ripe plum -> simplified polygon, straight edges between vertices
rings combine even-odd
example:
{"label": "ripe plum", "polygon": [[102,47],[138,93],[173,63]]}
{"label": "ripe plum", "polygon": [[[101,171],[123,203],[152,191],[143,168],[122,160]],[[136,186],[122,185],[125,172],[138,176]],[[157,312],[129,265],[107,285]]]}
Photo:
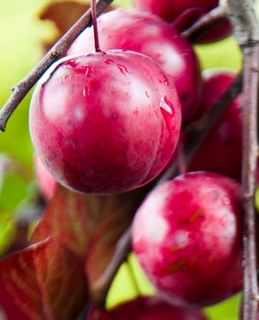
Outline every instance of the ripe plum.
{"label": "ripe plum", "polygon": [[202,307],[217,303],[229,297],[242,289],[242,206],[240,186],[237,181],[218,174],[200,171],[182,175],[155,188],[147,197],[139,208],[133,221],[132,238],[133,248],[145,274],[158,291],[173,303],[177,305]]}
{"label": "ripe plum", "polygon": [[[186,39],[182,37],[179,31],[158,17],[148,12],[136,9],[127,9],[120,8],[101,15],[98,19],[99,38],[101,47],[105,50],[117,48],[127,50],[131,50],[145,54],[155,60],[173,80],[178,93],[181,104],[183,122],[188,122],[192,117],[195,112],[200,95],[201,74],[199,62],[191,44]],[[88,53],[94,51],[94,37],[92,28],[87,28],[74,42],[68,52],[68,54]]]}
{"label": "ripe plum", "polygon": [[179,99],[174,85],[157,63],[150,58],[142,54],[130,51],[118,51],[96,52],[91,54],[65,57],[52,66],[38,83],[31,101],[29,122],[31,135],[37,155],[56,180],[62,184],[74,190],[89,193],[109,194],[124,192],[146,184],[161,172],[171,157],[178,141],[181,118]]}

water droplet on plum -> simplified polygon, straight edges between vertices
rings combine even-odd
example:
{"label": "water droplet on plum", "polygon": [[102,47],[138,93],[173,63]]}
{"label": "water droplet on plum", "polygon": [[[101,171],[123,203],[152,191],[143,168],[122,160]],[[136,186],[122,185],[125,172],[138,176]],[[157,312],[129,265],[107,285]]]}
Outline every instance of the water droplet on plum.
{"label": "water droplet on plum", "polygon": [[165,97],[161,97],[160,102],[160,108],[162,108],[166,111],[172,115],[173,115],[173,108],[171,102]]}
{"label": "water droplet on plum", "polygon": [[162,73],[161,72],[162,79],[159,79],[160,84],[161,83],[165,83],[163,84],[169,85],[169,81],[167,77]]}
{"label": "water droplet on plum", "polygon": [[170,133],[173,124],[174,109],[171,102],[165,97],[161,97],[160,100],[160,109],[164,118],[165,121],[168,129]]}
{"label": "water droplet on plum", "polygon": [[85,86],[83,90],[83,96],[85,97],[89,96],[90,92],[90,90],[88,86]]}
{"label": "water droplet on plum", "polygon": [[124,65],[118,64],[117,65],[117,66],[122,74],[125,75],[129,75],[129,73],[127,69]]}
{"label": "water droplet on plum", "polygon": [[70,59],[72,60],[67,61],[65,64],[70,66],[74,68],[76,68],[78,64],[78,62],[74,59]]}
{"label": "water droplet on plum", "polygon": [[94,69],[90,66],[86,66],[85,71],[86,78],[87,76],[88,78],[91,77],[94,71]]}
{"label": "water droplet on plum", "polygon": [[104,63],[105,62],[107,64],[114,64],[114,61],[111,59],[105,59]]}

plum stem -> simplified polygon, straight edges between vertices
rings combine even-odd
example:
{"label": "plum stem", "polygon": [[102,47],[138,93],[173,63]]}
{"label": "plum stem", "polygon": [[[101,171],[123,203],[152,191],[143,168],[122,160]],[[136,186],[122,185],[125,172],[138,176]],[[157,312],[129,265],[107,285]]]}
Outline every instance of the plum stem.
{"label": "plum stem", "polygon": [[[57,60],[66,52],[73,42],[81,33],[84,29],[92,24],[92,19],[91,10],[89,9],[60,39],[28,74],[28,75],[12,88],[12,93],[10,97],[0,111],[0,130],[5,131],[7,123],[10,117],[20,103],[28,93],[34,85],[50,66]],[[99,0],[96,5],[97,16],[101,14],[114,0]]]}
{"label": "plum stem", "polygon": [[91,4],[92,20],[93,25],[94,37],[95,51],[97,52],[101,52],[99,42],[98,26],[97,21],[96,4],[96,0],[91,0]]}
{"label": "plum stem", "polygon": [[221,6],[214,8],[205,15],[199,19],[189,28],[181,33],[184,37],[186,37],[189,41],[193,42],[199,38],[204,33],[208,31],[208,30],[227,18],[227,13],[225,8]]}
{"label": "plum stem", "polygon": [[234,31],[236,39],[242,50],[243,56],[243,107],[242,111],[243,121],[243,135],[242,139],[243,143],[242,160],[242,192],[244,211],[243,236],[243,297],[242,320],[257,320],[258,296],[257,271],[256,256],[256,215],[254,203],[254,198],[256,186],[256,174],[258,150],[257,131],[258,86],[259,80],[259,25],[255,13],[252,0],[227,0],[226,5],[229,12],[229,16],[234,27]]}

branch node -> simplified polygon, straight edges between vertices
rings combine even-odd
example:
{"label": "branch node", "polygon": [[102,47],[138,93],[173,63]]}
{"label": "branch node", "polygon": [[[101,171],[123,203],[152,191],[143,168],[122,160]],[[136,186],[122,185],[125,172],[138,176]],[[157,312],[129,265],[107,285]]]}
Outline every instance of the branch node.
{"label": "branch node", "polygon": [[225,3],[228,13],[230,19],[234,28],[234,33],[237,41],[240,46],[246,46],[256,45],[259,40],[259,33],[258,22],[253,5],[252,0],[244,0],[240,1],[232,0],[226,0]]}
{"label": "branch node", "polygon": [[254,194],[248,193],[243,193],[242,197],[243,201],[244,202],[248,202],[254,199]]}
{"label": "branch node", "polygon": [[58,59],[61,55],[60,52],[59,52],[56,50],[55,50],[51,52],[51,54],[54,58]]}

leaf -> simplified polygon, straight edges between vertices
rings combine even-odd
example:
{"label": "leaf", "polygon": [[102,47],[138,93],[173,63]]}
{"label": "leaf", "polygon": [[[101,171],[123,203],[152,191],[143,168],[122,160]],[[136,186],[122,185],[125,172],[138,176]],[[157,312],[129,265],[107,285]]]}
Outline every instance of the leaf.
{"label": "leaf", "polygon": [[99,218],[101,207],[101,201],[96,197],[89,195],[72,191],[60,185],[59,184],[54,195],[47,207],[40,222],[33,233],[30,243],[35,243],[44,240],[50,236],[59,239],[72,251],[84,261],[87,248],[95,230]]}
{"label": "leaf", "polygon": [[80,3],[75,1],[54,1],[48,5],[40,15],[40,19],[43,20],[49,20],[53,21],[61,34],[64,34],[73,24],[76,21],[89,9],[90,5],[89,3],[87,4]]}
{"label": "leaf", "polygon": [[74,192],[62,186],[58,187],[56,193],[48,205],[40,222],[31,238],[31,243],[35,243],[44,240],[50,236],[59,240],[85,262],[87,274],[91,287],[106,268],[113,254],[117,242],[123,233],[130,225],[136,210],[152,184],[148,185],[133,191],[118,195],[102,196]]}
{"label": "leaf", "polygon": [[78,315],[86,302],[88,294],[87,282],[84,274],[83,267],[78,258],[61,243],[55,239],[48,238],[48,239],[35,245],[32,245],[23,250],[15,252],[3,259],[0,263],[0,303],[6,315],[9,320],[41,320],[45,319],[50,320],[74,320]]}
{"label": "leaf", "polygon": [[117,242],[130,225],[135,212],[146,194],[147,190],[150,186],[146,186],[139,189],[118,195],[107,197],[103,203],[101,216],[89,248],[85,265],[86,270],[89,280],[89,284],[92,289],[95,283],[105,270],[111,259],[114,253]]}
{"label": "leaf", "polygon": [[[58,36],[55,40],[45,44],[46,50],[49,50],[56,40],[62,35],[90,8],[90,0],[86,3],[82,3],[75,1],[68,1],[53,1],[43,10],[39,16],[41,20],[49,20],[54,22],[59,32]],[[115,8],[111,5],[103,12],[107,12]]]}

